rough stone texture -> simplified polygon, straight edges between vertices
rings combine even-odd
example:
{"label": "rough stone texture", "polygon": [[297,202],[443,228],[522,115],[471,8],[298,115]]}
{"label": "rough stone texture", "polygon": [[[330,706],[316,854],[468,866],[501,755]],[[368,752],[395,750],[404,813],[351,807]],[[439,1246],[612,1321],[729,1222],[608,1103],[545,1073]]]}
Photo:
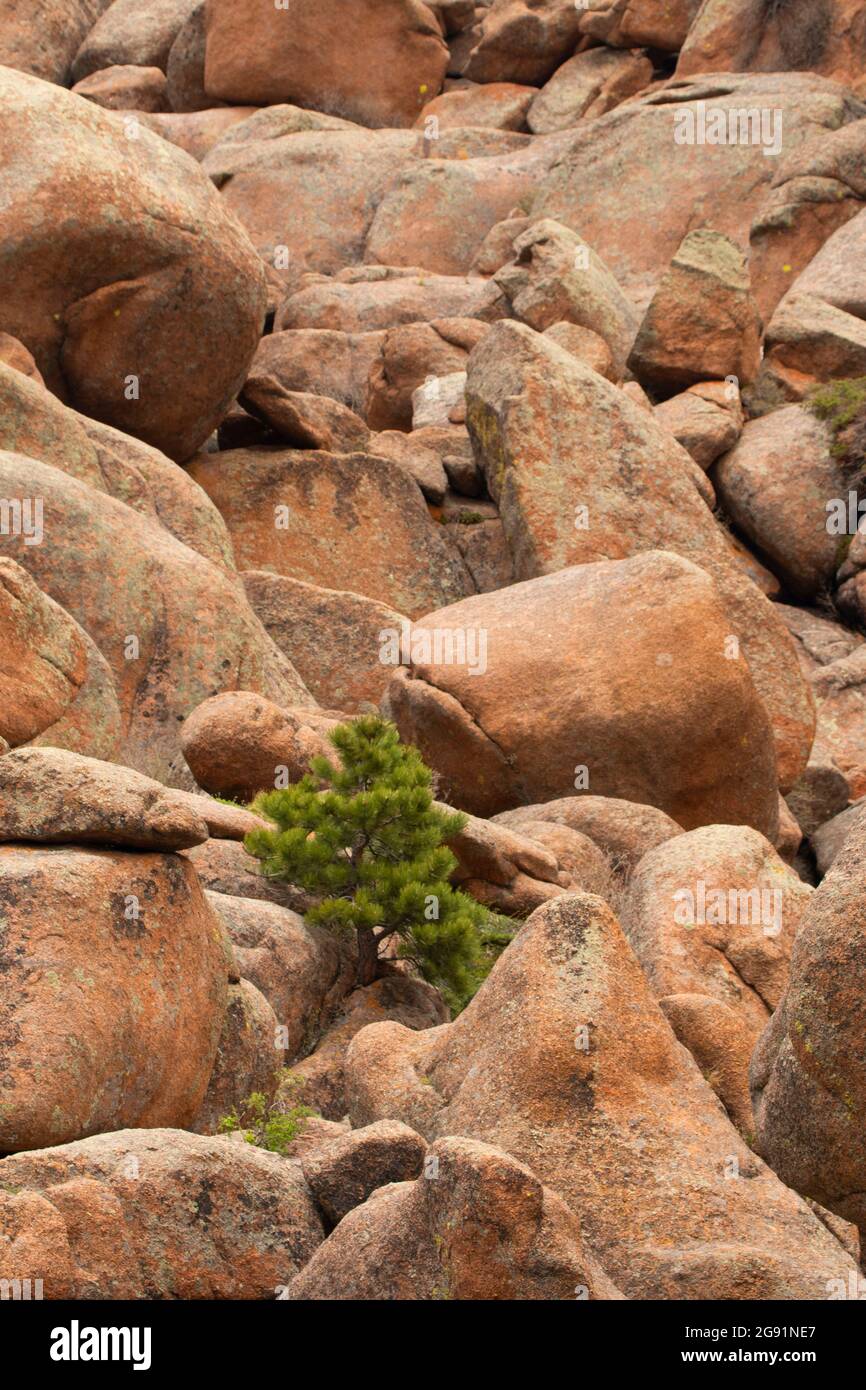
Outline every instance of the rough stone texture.
{"label": "rough stone texture", "polygon": [[167,93],[171,110],[178,113],[194,112],[211,108],[219,104],[205,92],[204,81],[206,41],[205,18],[206,5],[205,0],[195,0],[193,7],[179,29],[170,49],[166,63]]}
{"label": "rough stone texture", "polygon": [[[541,186],[531,209],[533,218],[552,217],[570,227],[597,249],[624,290],[645,308],[687,232],[708,226],[747,248],[753,222],[778,204],[771,188],[779,172],[779,159],[765,154],[761,143],[737,142],[723,146],[674,143],[680,112],[688,108],[696,117],[699,109],[728,112],[753,109],[782,112],[782,149],[786,163],[806,150],[817,158],[840,128],[866,115],[865,107],[842,87],[805,72],[699,78],[666,84],[622,105],[599,120],[576,127],[568,150]],[[777,296],[777,285],[802,269],[834,228],[833,220],[844,200],[859,196],[853,188],[860,175],[833,167],[823,184],[805,180],[784,186],[781,221],[764,230],[760,265],[752,264],[752,289],[766,319],[764,284]],[[780,272],[783,263],[792,266],[788,274]]]}
{"label": "rough stone texture", "polygon": [[[679,1045],[660,1011],[612,913],[598,898],[579,895],[551,903],[537,911],[499,960],[474,1000],[452,1025],[413,1035],[392,1022],[367,1028],[354,1038],[347,1060],[350,1117],[356,1126],[387,1118],[403,1120],[429,1139],[455,1133],[501,1147],[553,1188],[580,1218],[585,1240],[627,1298],[825,1298],[829,1278],[847,1278],[854,1263],[810,1209],[743,1144],[687,1052]],[[738,1164],[739,1178],[724,1176],[732,1157]]]}
{"label": "rough stone texture", "polygon": [[742,251],[731,239],[707,228],[688,233],[680,245],[647,310],[627,364],[642,384],[667,394],[697,383],[735,377],[736,383],[749,384],[757,375],[761,358],[761,319],[750,291],[749,274]]}
{"label": "rough stone texture", "polygon": [[689,387],[686,391],[658,404],[654,409],[655,418],[682,445],[701,468],[708,470],[717,458],[731,450],[737,443],[743,430],[743,415],[738,388],[732,383],[707,382]]}
{"label": "rough stone texture", "polygon": [[347,1133],[302,1159],[304,1176],[315,1200],[329,1222],[335,1226],[354,1208],[363,1205],[374,1191],[389,1184],[410,1182],[420,1176],[427,1145],[423,1138],[407,1126],[395,1121],[384,1121]]}
{"label": "rough stone texture", "polygon": [[621,377],[637,328],[637,320],[633,310],[603,260],[576,234],[549,218],[532,225],[514,240],[515,261],[496,272],[494,280],[510,306],[509,317],[520,319],[537,331],[542,332],[563,321],[591,330],[604,340],[611,354],[617,378]]}
{"label": "rough stone texture", "polygon": [[632,0],[589,0],[581,15],[580,33],[615,47],[628,47],[641,44],[674,53],[682,48],[703,0]]}
{"label": "rough stone texture", "polygon": [[466,127],[487,127],[506,130],[526,131],[526,114],[537,93],[536,88],[514,83],[490,83],[482,85],[468,83],[451,88],[427,103],[414,124],[430,139],[438,138],[438,131],[442,129],[462,129]]}
{"label": "rough stone texture", "polygon": [[122,757],[138,770],[163,780],[179,752],[179,725],[186,715],[215,691],[237,688],[258,689],[290,706],[313,701],[297,674],[271,641],[249,607],[239,576],[181,543],[157,521],[49,465],[16,454],[0,453],[0,495],[13,498],[42,497],[47,524],[42,544],[26,545],[21,537],[0,535],[0,551],[26,568],[37,584],[69,613],[91,637],[111,669],[121,713]]}
{"label": "rough stone texture", "polygon": [[[813,689],[817,710],[817,729],[810,760],[812,765],[836,770],[844,776],[850,798],[858,798],[866,794],[866,742],[864,718],[866,711],[866,652],[862,635],[815,611],[780,605],[778,611],[794,637],[802,668]],[[843,595],[848,587],[847,582],[837,593],[837,599],[844,613]],[[827,811],[827,815],[834,815],[843,806],[837,806]],[[858,542],[856,536],[849,557]],[[856,621],[856,611],[848,614]]]}
{"label": "rough stone texture", "polygon": [[227,966],[220,925],[207,904],[193,869],[178,856],[64,848],[0,847],[0,889],[7,961],[0,997],[3,1042],[0,1090],[0,1152],[37,1148],[127,1126],[188,1125],[203,1100],[215,1058],[227,999]]}
{"label": "rough stone texture", "polygon": [[296,781],[307,772],[310,758],[331,751],[326,732],[338,722],[337,717],[315,708],[283,708],[249,691],[236,691],[212,697],[199,705],[184,722],[180,731],[180,743],[184,758],[198,783],[212,794],[248,803],[258,791],[275,789],[281,768],[285,770],[289,781]]}
{"label": "rough stone texture", "polygon": [[370,986],[356,989],[349,995],[331,1027],[327,1030],[316,1050],[292,1067],[287,1086],[287,1107],[297,1104],[297,1086],[301,1083],[304,1102],[330,1120],[342,1119],[347,1110],[344,1073],[346,1052],[354,1036],[370,1023],[391,1020],[410,1030],[426,1030],[447,1021],[448,1012],[438,991],[425,982],[397,972],[384,975]]}
{"label": "rough stone texture", "polygon": [[589,120],[603,115],[647,86],[652,81],[653,69],[651,61],[641,53],[616,52],[604,46],[576,54],[561,65],[535,97],[527,116],[528,127],[534,134],[547,134],[576,126],[583,119]]}
{"label": "rough stone texture", "polygon": [[476,319],[444,319],[426,323],[417,323],[391,329],[382,338],[377,359],[372,362],[368,378],[364,415],[373,430],[410,430],[412,426],[412,394],[429,377],[443,377],[465,370],[468,354],[487,331],[487,326]]}
{"label": "rough stone texture", "polygon": [[[456,805],[480,816],[567,794],[582,766],[595,793],[653,804],[686,827],[718,822],[749,823],[773,837],[777,823],[776,771],[766,715],[743,659],[725,656],[728,626],[717,592],[708,576],[690,563],[668,553],[654,552],[625,561],[576,566],[441,610],[415,624],[411,665],[394,675],[386,704],[406,740],[417,744]],[[445,662],[444,634],[487,633],[486,670]],[[430,657],[423,652],[421,633],[429,632]],[[433,638],[438,632],[442,655],[437,662]]]}
{"label": "rough stone texture", "polygon": [[700,10],[684,44],[677,69],[679,75],[733,71],[777,72],[789,69],[809,69],[851,87],[862,79],[862,48],[866,27],[866,14],[862,0],[790,0],[786,5],[768,8],[761,0],[707,0]]}
{"label": "rough stone texture", "polygon": [[120,717],[114,685],[108,666],[90,638],[68,613],[43,592],[20,565],[5,557],[0,559],[0,734],[9,746],[32,743],[69,748],[109,759],[119,751]]}
{"label": "rough stone texture", "polygon": [[293,1300],[563,1300],[576,1298],[617,1299],[622,1297],[584,1246],[578,1220],[558,1195],[546,1188],[528,1168],[492,1146],[452,1136],[433,1144],[427,1159],[431,1175],[381,1188],[365,1203],[347,1215],[293,1283],[288,1297]]}
{"label": "rough stone texture", "polygon": [[370,434],[366,424],[347,407],[326,397],[313,394],[287,391],[275,376],[250,374],[239,397],[241,405],[253,416],[261,420],[282,440],[296,449],[321,449],[336,453],[351,453],[365,448],[369,442]]}
{"label": "rough stone texture", "polygon": [[812,847],[815,853],[818,871],[823,876],[827,874],[838,856],[848,837],[853,831],[864,811],[864,803],[862,799],[836,815],[813,831],[810,838]]}
{"label": "rough stone texture", "polygon": [[158,112],[166,109],[167,99],[165,74],[158,68],[127,65],[117,65],[96,72],[78,82],[72,90],[74,94],[85,98],[106,109],[120,111]]}
{"label": "rough stone texture", "polygon": [[311,903],[303,891],[290,884],[264,878],[261,873],[259,862],[247,853],[240,843],[212,838],[203,844],[183,853],[195,868],[203,887],[216,893],[273,903],[295,912],[305,912]]}
{"label": "rough stone texture", "polygon": [[863,1141],[866,1086],[862,1040],[862,1001],[864,962],[864,863],[866,859],[866,828],[858,821],[813,897],[793,947],[788,991],[754,1052],[751,1079],[759,1148],[784,1181],[860,1227],[861,1236],[866,1228],[866,1148]]}
{"label": "rough stone texture", "polygon": [[112,4],[114,0],[28,0],[23,6],[20,0],[0,0],[0,64],[29,73],[46,81],[65,85],[69,79],[69,69],[81,43],[102,13]]}
{"label": "rough stone texture", "polygon": [[317,701],[325,707],[355,713],[364,706],[378,703],[394,670],[381,659],[388,633],[402,634],[408,619],[383,603],[343,590],[334,590],[264,571],[251,571],[242,576],[250,603],[274,642],[288,657]]}
{"label": "rough stone texture", "polygon": [[[742,1132],[749,1136],[754,1130],[748,1098],[748,1067],[754,1045],[784,993],[792,944],[813,892],[782,861],[766,838],[751,829],[716,825],[683,834],[649,852],[635,868],[622,910],[622,924],[654,994],[681,1041],[693,1052],[705,1076]],[[695,1008],[694,996],[712,1001],[714,1010]]]}
{"label": "rough stone texture", "polygon": [[55,748],[23,748],[8,753],[4,759],[0,789],[0,841],[24,841],[112,845],[126,848],[164,851],[191,847],[208,839],[208,825],[201,813],[180,794],[128,768]]}
{"label": "rough stone texture", "polygon": [[580,37],[580,12],[571,0],[494,0],[482,14],[481,20],[465,48],[465,58],[455,66],[462,76],[481,83],[505,81],[541,85],[573,51]]}
{"label": "rough stone texture", "polygon": [[247,979],[229,984],[227,1005],[213,1069],[203,1103],[189,1127],[195,1132],[210,1134],[218,1132],[220,1120],[242,1106],[249,1096],[257,1092],[270,1100],[276,1090],[284,1055],[276,1046],[278,1021],[265,996]]}
{"label": "rough stone texture", "polygon": [[18,1196],[1,1198],[22,1226],[38,1218],[38,1238],[20,1242],[11,1263],[17,1277],[44,1276],[46,1299],[271,1299],[303,1268],[323,1238],[321,1223],[297,1165],[249,1145],[167,1129],[127,1130],[7,1158],[0,1162],[0,1184],[22,1189]]}
{"label": "rough stone texture", "polygon": [[458,554],[449,548],[430,519],[416,485],[395,463],[364,454],[334,455],[321,452],[246,449],[199,457],[190,471],[221,511],[233,540],[238,566],[244,570],[265,569],[310,583],[338,589],[350,578],[354,591],[412,616],[471,591],[473,586]]}
{"label": "rough stone texture", "polygon": [[[355,983],[356,959],[352,944],[320,928],[307,926],[299,914],[272,903],[208,892],[208,902],[227,927],[240,973],[260,991],[273,1011],[276,1024],[286,1030],[279,1056],[284,1066],[309,1052]],[[276,1044],[273,1032],[270,1039],[272,1051]]]}
{"label": "rough stone texture", "polygon": [[474,447],[503,520],[519,580],[592,561],[632,555],[655,547],[677,553],[695,562],[714,578],[727,613],[730,634],[737,637],[774,727],[780,783],[784,791],[796,778],[806,763],[814,732],[814,706],[800,674],[788,635],[767,601],[732,558],[729,545],[706,505],[713,492],[697,465],[658,424],[617,389],[552,342],[523,325],[507,322],[494,325],[470,357],[467,387],[467,420]]}
{"label": "rough stone texture", "polygon": [[164,71],[172,43],[182,25],[200,0],[149,0],[145,6],[138,0],[114,0],[108,10],[98,19],[79,49],[73,65],[72,76],[76,82],[94,72],[117,64],[155,66]]}
{"label": "rough stone texture", "polygon": [[137,129],[133,157],[124,121],[49,84],[5,69],[0,76],[0,137],[7,194],[4,243],[0,257],[0,327],[21,340],[33,354],[48,387],[77,407],[182,459],[205,441],[242,382],[260,332],[265,306],[263,273],[245,234],[225,210],[209,181],[171,146],[145,129]]}
{"label": "rough stone texture", "polygon": [[503,316],[504,308],[501,299],[486,281],[476,276],[439,276],[403,267],[395,268],[368,266],[343,272],[331,278],[319,275],[305,275],[278,311],[275,323],[276,330],[301,329],[337,330],[349,334],[371,333],[404,324],[435,320],[445,317],[474,317],[488,322]]}
{"label": "rough stone texture", "polygon": [[747,540],[757,547],[793,597],[808,601],[831,586],[839,561],[840,537],[828,531],[827,503],[834,498],[847,498],[848,485],[841,466],[831,453],[829,431],[805,407],[793,405],[747,423],[738,444],[716,464],[711,477],[724,510]]}
{"label": "rough stone texture", "polygon": [[521,807],[498,814],[493,821],[520,830],[526,824],[536,825],[540,822],[562,825],[585,835],[601,848],[613,866],[623,872],[629,872],[645,854],[659,845],[683,833],[681,826],[654,806],[636,803],[623,799],[593,795],[580,795]]}
{"label": "rough stone texture", "polygon": [[449,55],[432,10],[418,0],[319,0],[315,7],[291,7],[281,10],[249,0],[209,0],[207,7],[205,85],[208,95],[232,102],[249,102],[261,105],[289,102],[349,119],[367,126],[411,126],[424,104],[441,89]]}

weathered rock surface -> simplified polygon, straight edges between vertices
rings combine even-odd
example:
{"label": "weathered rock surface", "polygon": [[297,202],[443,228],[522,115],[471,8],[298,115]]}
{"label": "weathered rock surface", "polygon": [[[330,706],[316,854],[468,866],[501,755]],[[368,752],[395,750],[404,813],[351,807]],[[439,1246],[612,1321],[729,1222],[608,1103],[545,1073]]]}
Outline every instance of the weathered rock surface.
{"label": "weathered rock surface", "polygon": [[134,144],[120,119],[51,85],[5,69],[0,76],[0,129],[8,199],[0,264],[0,326],[29,347],[48,386],[79,409],[183,459],[206,439],[241,384],[256,345],[264,314],[264,277],[247,236],[226,212],[208,180],[172,147],[145,129],[137,129]]}
{"label": "weathered rock surface", "polygon": [[205,86],[209,96],[236,103],[248,102],[260,105],[289,102],[372,126],[411,126],[427,99],[440,90],[449,54],[431,9],[419,0],[359,0],[348,7],[339,0],[322,0],[312,9],[263,7],[254,0],[211,0],[207,10]]}
{"label": "weathered rock surface", "polygon": [[433,605],[462,596],[474,587],[458,553],[450,549],[431,520],[416,485],[396,463],[364,454],[336,455],[320,452],[248,449],[198,457],[190,472],[219,508],[228,526],[241,570],[267,570],[310,583],[339,589],[349,577],[354,591],[413,616]]}
{"label": "weathered rock surface", "polygon": [[248,1145],[161,1128],[126,1130],[7,1158],[0,1162],[0,1182],[21,1191],[0,1197],[13,1237],[10,1271],[17,1277],[43,1277],[45,1298],[176,1299],[273,1299],[304,1265],[324,1238],[320,1220],[297,1165]]}
{"label": "weathered rock surface", "polygon": [[[754,1132],[748,1097],[748,1069],[753,1047],[785,991],[791,947],[813,892],[782,861],[765,837],[746,827],[710,826],[677,837],[649,852],[635,868],[622,909],[622,925],[654,993],[681,1042],[693,1052],[705,1076],[742,1132],[748,1136]],[[696,995],[717,1007],[696,1008]]]}
{"label": "weathered rock surface", "polygon": [[395,1121],[383,1121],[373,1125],[350,1131],[302,1159],[304,1176],[315,1200],[329,1222],[335,1226],[354,1208],[360,1206],[378,1189],[390,1184],[410,1182],[419,1177],[427,1147],[423,1138],[407,1126]]}
{"label": "weathered rock surface", "polygon": [[12,751],[3,759],[0,789],[0,841],[29,841],[45,843],[93,844],[159,851],[188,848],[208,839],[208,824],[181,792],[175,792],[128,768],[54,748],[25,748]]}
{"label": "weathered rock surface", "polygon": [[563,1201],[526,1167],[495,1147],[466,1138],[452,1137],[439,1140],[428,1152],[429,1174],[378,1189],[369,1200],[347,1215],[290,1287],[290,1300],[564,1300],[576,1297],[614,1299],[622,1297],[584,1246],[579,1222]]}
{"label": "weathered rock surface", "polygon": [[[386,703],[405,740],[415,743],[440,776],[452,803],[484,817],[514,806],[567,795],[582,775],[594,793],[655,805],[687,828],[727,818],[775,835],[777,816],[776,775],[766,713],[742,657],[732,661],[726,654],[728,624],[714,584],[699,568],[671,554],[657,552],[622,561],[575,566],[440,610],[414,625],[410,665],[393,676]],[[544,704],[544,718],[533,704],[533,691]]]}
{"label": "weathered rock surface", "polygon": [[120,1128],[189,1125],[204,1098],[216,1054],[227,998],[227,966],[221,931],[190,865],[176,855],[65,848],[46,849],[16,845],[0,847],[0,891],[8,965],[0,992],[3,1043],[0,1089],[0,1152],[38,1148]]}
{"label": "weathered rock surface", "polygon": [[793,947],[788,990],[757,1046],[752,1063],[751,1082],[757,1126],[757,1147],[787,1183],[866,1231],[866,1216],[863,1130],[866,1095],[862,1041],[862,1011],[864,912],[864,826],[858,821],[813,897]]}
{"label": "weathered rock surface", "polygon": [[812,699],[798,671],[788,635],[770,605],[732,557],[728,542],[709,511],[706,478],[686,453],[653,419],[613,386],[547,338],[516,322],[496,323],[470,356],[466,394],[468,427],[490,491],[499,508],[514,559],[517,580],[592,561],[617,558],[654,548],[675,552],[698,564],[714,579],[727,612],[730,635],[737,637],[774,727],[781,787],[789,786],[804,767],[815,729]]}
{"label": "weathered rock surface", "polygon": [[386,1118],[402,1120],[430,1140],[454,1133],[502,1148],[560,1194],[580,1219],[584,1237],[609,1276],[629,1298],[712,1298],[824,1298],[829,1278],[847,1278],[850,1257],[804,1203],[745,1147],[687,1052],[676,1042],[610,909],[597,898],[580,895],[561,899],[538,910],[497,963],[478,995],[453,1024],[416,1035],[388,1023],[366,1028],[352,1041],[347,1060],[350,1115],[355,1126]]}
{"label": "weathered rock surface", "polygon": [[111,757],[118,752],[120,737],[120,716],[113,679],[105,661],[90,638],[74,619],[35,584],[25,569],[5,556],[0,561],[0,734],[11,747],[29,743],[66,747],[96,756]]}
{"label": "weathered rock surface", "polygon": [[236,691],[212,697],[199,705],[184,722],[180,731],[180,742],[183,755],[198,783],[212,794],[243,802],[249,802],[258,791],[274,789],[280,782],[280,773],[285,786],[306,774],[310,758],[328,751],[327,733],[338,721],[337,717],[316,708],[284,708],[249,691]]}

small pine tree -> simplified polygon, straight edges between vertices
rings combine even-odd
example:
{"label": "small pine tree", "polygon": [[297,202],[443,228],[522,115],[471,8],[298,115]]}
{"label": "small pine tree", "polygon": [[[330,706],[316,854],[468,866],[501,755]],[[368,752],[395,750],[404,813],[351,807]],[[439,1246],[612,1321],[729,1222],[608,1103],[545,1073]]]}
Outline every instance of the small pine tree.
{"label": "small pine tree", "polygon": [[286,789],[261,794],[252,805],[277,828],[255,830],[246,837],[245,848],[262,862],[264,875],[296,884],[318,899],[307,920],[334,930],[355,929],[358,947],[358,985],[372,984],[379,972],[382,949],[391,938],[399,937],[398,954],[412,961],[424,978],[440,988],[451,1005],[459,1007],[470,997],[491,962],[484,951],[484,934],[491,917],[484,908],[448,883],[457,861],[444,843],[466,825],[466,815],[438,810],[433,804],[431,773],[414,747],[401,744],[395,726],[375,716],[365,716],[331,730],[330,739],[341,760],[339,767],[325,756],[311,760],[311,773]]}

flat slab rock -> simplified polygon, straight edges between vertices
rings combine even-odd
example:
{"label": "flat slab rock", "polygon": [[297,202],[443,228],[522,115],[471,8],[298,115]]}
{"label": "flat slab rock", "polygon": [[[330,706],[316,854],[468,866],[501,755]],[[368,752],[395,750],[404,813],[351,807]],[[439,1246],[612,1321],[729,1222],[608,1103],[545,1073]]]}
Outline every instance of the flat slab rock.
{"label": "flat slab rock", "polygon": [[[203,843],[209,836],[205,799],[177,792],[129,768],[54,748],[19,748],[6,753],[0,765],[0,841],[33,841],[52,844],[65,843],[98,844],[145,850],[170,850],[188,848]],[[215,803],[215,822],[224,820]]]}

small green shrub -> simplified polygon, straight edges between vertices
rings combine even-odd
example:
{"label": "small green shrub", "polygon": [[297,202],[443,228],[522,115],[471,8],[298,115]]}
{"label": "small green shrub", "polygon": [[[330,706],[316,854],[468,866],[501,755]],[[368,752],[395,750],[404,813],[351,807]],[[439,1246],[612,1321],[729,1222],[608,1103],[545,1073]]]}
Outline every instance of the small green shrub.
{"label": "small green shrub", "polygon": [[284,1112],[276,1109],[273,1101],[269,1103],[264,1093],[254,1092],[243,1102],[240,1111],[235,1107],[219,1121],[218,1132],[224,1135],[241,1131],[246,1142],[274,1153],[285,1155],[287,1148],[301,1132],[305,1121],[318,1113],[309,1107],[299,1104]]}
{"label": "small green shrub", "polygon": [[852,473],[862,472],[866,463],[866,376],[856,378],[835,380],[815,388],[810,394],[806,402],[808,409],[819,419],[827,424],[833,439],[830,452]]}

